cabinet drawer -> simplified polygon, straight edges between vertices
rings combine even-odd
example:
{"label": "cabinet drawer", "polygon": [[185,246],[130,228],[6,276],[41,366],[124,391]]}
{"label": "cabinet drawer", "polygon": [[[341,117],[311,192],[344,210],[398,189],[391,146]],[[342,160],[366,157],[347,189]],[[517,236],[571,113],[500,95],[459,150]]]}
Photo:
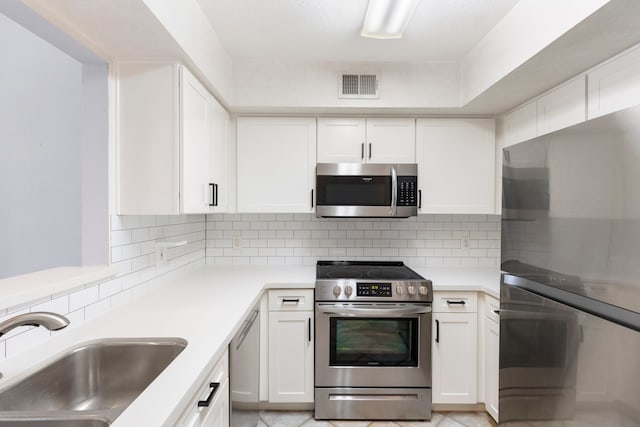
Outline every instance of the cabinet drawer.
{"label": "cabinet drawer", "polygon": [[485,309],[486,317],[495,322],[499,322],[499,314],[495,311],[499,311],[500,307],[499,300],[488,295],[485,295]]}
{"label": "cabinet drawer", "polygon": [[269,299],[269,311],[308,311],[313,310],[314,294],[314,289],[276,289],[268,291]]}
{"label": "cabinet drawer", "polygon": [[[217,404],[221,397],[228,393],[228,380],[229,368],[228,351],[225,351],[222,357],[216,363],[211,371],[205,378],[192,398],[180,421],[176,424],[180,426],[191,427],[203,425],[203,421],[208,417],[209,413]],[[198,402],[207,400],[211,396],[208,406],[199,406]],[[211,385],[216,382],[216,386]]]}
{"label": "cabinet drawer", "polygon": [[447,312],[477,312],[477,296],[475,292],[434,292],[433,311],[437,313],[440,312],[446,313]]}

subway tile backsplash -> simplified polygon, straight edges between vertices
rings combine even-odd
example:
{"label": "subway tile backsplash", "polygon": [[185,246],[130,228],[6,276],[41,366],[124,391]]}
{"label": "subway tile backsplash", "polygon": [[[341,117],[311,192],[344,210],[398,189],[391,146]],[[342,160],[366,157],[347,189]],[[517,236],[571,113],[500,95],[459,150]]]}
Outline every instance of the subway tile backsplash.
{"label": "subway tile backsplash", "polygon": [[[157,216],[111,216],[111,259],[116,275],[108,280],[88,284],[65,293],[46,296],[30,303],[0,311],[0,321],[20,313],[45,310],[65,314],[71,321],[70,328],[125,304],[163,282],[180,276],[205,263],[221,265],[235,264],[276,265],[314,264],[318,259],[401,260],[413,266],[498,266],[500,254],[500,217],[491,215],[426,215],[405,219],[331,219],[317,218],[312,214],[212,214],[205,215]],[[0,337],[0,360],[17,354],[47,340],[53,334],[44,328],[22,327]],[[187,245],[167,250],[169,261],[164,265],[156,265],[155,255],[156,243],[163,240],[176,241],[187,240]]]}
{"label": "subway tile backsplash", "polygon": [[498,266],[500,255],[500,215],[425,215],[404,219],[370,219],[316,218],[314,214],[209,214],[206,223],[206,263],[211,264],[272,264],[276,265],[313,264],[319,259],[358,260],[401,260],[413,266]]}
{"label": "subway tile backsplash", "polygon": [[[164,280],[183,275],[188,271],[204,263],[205,249],[205,223],[206,219],[204,215],[183,215],[179,216],[111,216],[111,259],[116,271],[115,276],[105,281],[87,284],[80,288],[60,294],[46,296],[33,302],[6,310],[0,310],[0,321],[17,314],[33,311],[51,311],[66,315],[71,321],[70,328],[86,320],[91,319],[129,302],[132,298],[142,295],[152,287],[159,284]],[[22,328],[17,328],[0,338],[0,360],[22,352],[39,343],[46,341],[53,333],[43,328]],[[155,252],[157,242],[166,240],[173,241],[187,240],[188,244],[168,250],[168,263],[156,267]]]}

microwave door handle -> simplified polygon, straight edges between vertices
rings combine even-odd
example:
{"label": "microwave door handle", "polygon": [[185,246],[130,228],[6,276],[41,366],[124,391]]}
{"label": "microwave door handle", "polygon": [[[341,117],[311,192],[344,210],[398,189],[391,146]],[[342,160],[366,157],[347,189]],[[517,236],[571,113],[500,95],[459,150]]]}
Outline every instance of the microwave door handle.
{"label": "microwave door handle", "polygon": [[390,216],[396,216],[397,200],[397,172],[395,166],[391,166],[391,197]]}

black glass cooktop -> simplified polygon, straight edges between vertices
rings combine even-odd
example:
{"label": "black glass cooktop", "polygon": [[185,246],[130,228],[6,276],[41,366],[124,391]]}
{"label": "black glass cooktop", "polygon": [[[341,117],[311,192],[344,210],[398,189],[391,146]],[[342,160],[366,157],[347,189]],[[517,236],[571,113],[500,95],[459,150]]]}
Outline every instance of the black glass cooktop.
{"label": "black glass cooktop", "polygon": [[316,280],[339,279],[361,279],[384,280],[424,280],[424,278],[409,268],[405,266],[403,262],[397,261],[331,261],[318,261],[316,271]]}

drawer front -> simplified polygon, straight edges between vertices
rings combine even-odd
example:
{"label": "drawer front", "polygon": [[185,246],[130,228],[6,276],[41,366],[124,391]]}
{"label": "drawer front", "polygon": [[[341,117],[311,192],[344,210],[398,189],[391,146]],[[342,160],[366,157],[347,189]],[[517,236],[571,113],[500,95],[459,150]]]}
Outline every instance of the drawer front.
{"label": "drawer front", "polygon": [[474,292],[434,292],[433,311],[437,313],[440,312],[444,313],[477,312],[477,294]]}
{"label": "drawer front", "polygon": [[275,289],[273,290],[269,290],[269,311],[310,311],[314,309],[314,289]]}
{"label": "drawer front", "polygon": [[[225,351],[208,375],[207,375],[195,394],[192,399],[177,425],[187,427],[198,427],[203,425],[203,421],[207,416],[221,396],[228,392],[228,386],[229,364],[228,351]],[[205,401],[210,396],[214,389],[210,383],[219,383],[208,406],[198,406],[198,401]]]}
{"label": "drawer front", "polygon": [[488,295],[485,295],[485,309],[486,317],[495,322],[499,322],[499,314],[496,312],[499,312],[500,306],[499,300]]}

